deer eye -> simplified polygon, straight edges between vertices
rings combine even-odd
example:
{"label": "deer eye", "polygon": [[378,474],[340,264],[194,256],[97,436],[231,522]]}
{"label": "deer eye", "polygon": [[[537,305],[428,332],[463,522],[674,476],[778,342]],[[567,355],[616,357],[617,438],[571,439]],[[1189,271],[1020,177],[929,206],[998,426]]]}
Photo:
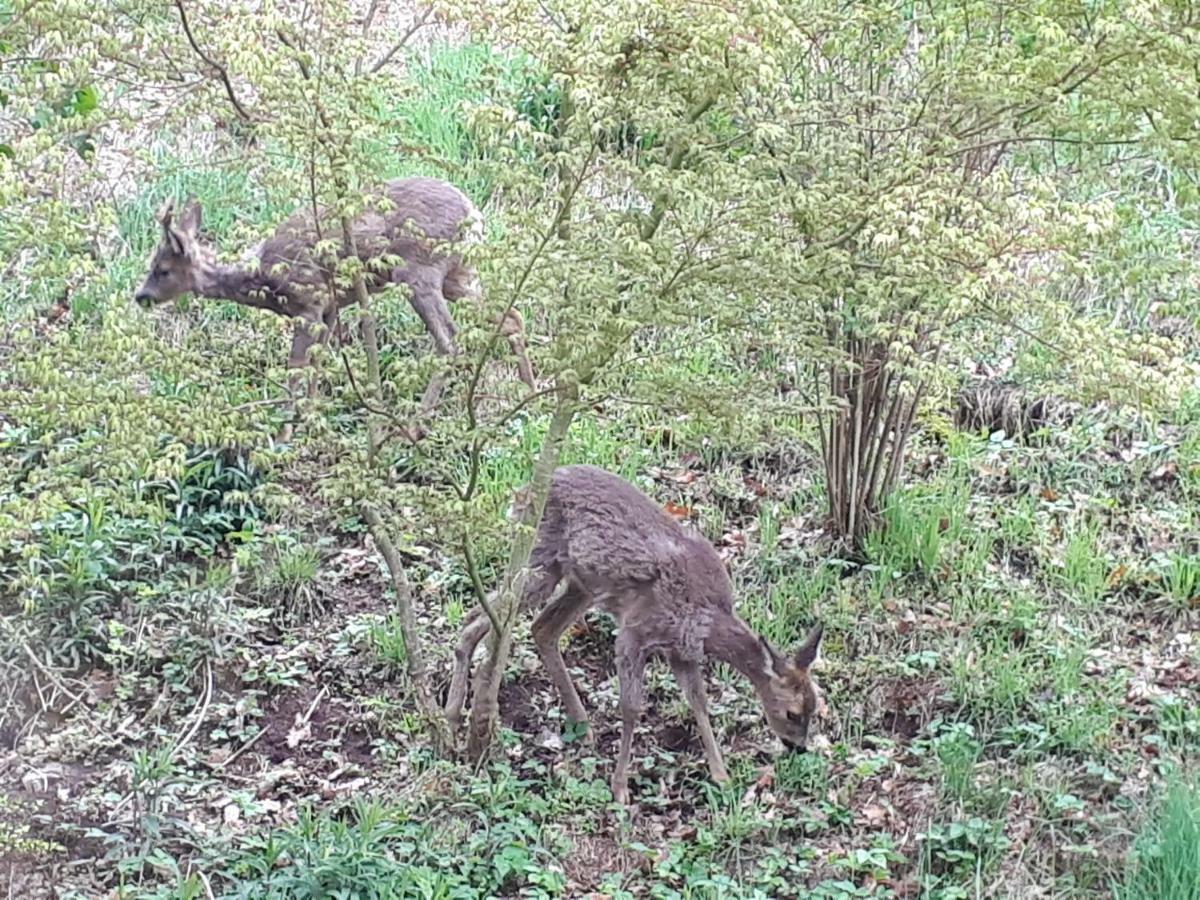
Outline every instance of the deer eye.
{"label": "deer eye", "polygon": [[168,277],[170,273],[168,269],[160,267],[154,273],[156,278],[164,278]]}
{"label": "deer eye", "polygon": [[788,709],[786,715],[789,721],[797,723],[802,723],[804,719],[803,714]]}

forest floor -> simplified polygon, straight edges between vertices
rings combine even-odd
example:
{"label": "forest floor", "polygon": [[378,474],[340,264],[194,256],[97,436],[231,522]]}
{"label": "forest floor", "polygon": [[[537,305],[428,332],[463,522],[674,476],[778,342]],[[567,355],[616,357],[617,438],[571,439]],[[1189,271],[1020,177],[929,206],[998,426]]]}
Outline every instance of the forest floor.
{"label": "forest floor", "polygon": [[[610,621],[596,612],[570,634],[565,655],[598,728],[594,749],[575,743],[523,630],[502,693],[505,759],[478,771],[432,757],[401,671],[403,660],[381,561],[361,532],[343,530],[313,496],[305,526],[268,525],[295,547],[318,549],[298,574],[294,552],[176,612],[195,618],[177,631],[150,619],[129,622],[120,665],[55,672],[30,655],[1,730],[0,785],[10,893],[28,896],[201,896],[324,896],[392,884],[395,896],[1100,896],[1123,876],[1130,848],[1169,773],[1186,773],[1200,743],[1200,664],[1195,492],[1200,485],[1200,435],[1195,421],[1163,426],[1155,443],[1142,442],[1087,413],[1039,442],[923,435],[915,448],[916,473],[888,510],[888,524],[861,565],[838,559],[823,534],[814,456],[799,445],[746,456],[662,450],[638,468],[652,494],[713,538],[735,576],[743,616],[786,646],[817,616],[827,624],[820,678],[828,708],[810,754],[779,754],[746,683],[725,669],[710,673],[710,701],[733,778],[724,789],[709,783],[692,721],[664,666],[653,670],[647,712],[637,735],[632,810],[613,805],[607,784],[619,729]],[[404,552],[418,579],[421,616],[444,686],[461,607],[444,599],[452,558],[418,538]],[[637,428],[604,414],[573,455],[618,469]],[[316,456],[275,475],[303,497],[322,463]]]}

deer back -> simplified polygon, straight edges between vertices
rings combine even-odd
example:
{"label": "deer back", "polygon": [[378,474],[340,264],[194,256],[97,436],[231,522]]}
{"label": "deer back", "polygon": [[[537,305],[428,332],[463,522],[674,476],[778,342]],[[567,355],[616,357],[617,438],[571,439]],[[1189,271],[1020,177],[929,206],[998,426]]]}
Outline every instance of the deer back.
{"label": "deer back", "polygon": [[684,615],[707,608],[729,612],[732,608],[732,585],[722,561],[709,542],[690,532],[638,489],[620,477],[593,466],[562,466],[556,470],[534,553],[533,565],[552,565],[596,597],[600,603],[620,617],[630,614],[630,605],[650,605]]}
{"label": "deer back", "polygon": [[[439,179],[423,177],[393,180],[371,198],[367,208],[350,223],[358,255],[369,268],[368,288],[375,289],[388,281],[388,271],[401,259],[405,268],[443,268],[447,257],[446,244],[482,235],[482,216],[468,198],[455,187]],[[328,256],[322,257],[321,249],[338,259],[344,257],[342,228],[338,216],[322,206],[315,217],[311,209],[300,209],[279,225],[274,235],[262,244],[258,257],[261,270],[293,288],[318,288],[326,285],[329,274]]]}

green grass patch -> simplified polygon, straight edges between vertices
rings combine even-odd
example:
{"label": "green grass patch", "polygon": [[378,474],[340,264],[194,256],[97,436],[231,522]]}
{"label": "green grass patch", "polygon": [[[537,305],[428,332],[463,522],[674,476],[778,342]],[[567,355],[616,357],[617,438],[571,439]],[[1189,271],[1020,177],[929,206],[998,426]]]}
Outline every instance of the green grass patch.
{"label": "green grass patch", "polygon": [[1200,896],[1200,787],[1195,780],[1179,779],[1170,784],[1162,801],[1136,843],[1131,860],[1131,870],[1124,882],[1114,891],[1118,900],[1197,900]]}

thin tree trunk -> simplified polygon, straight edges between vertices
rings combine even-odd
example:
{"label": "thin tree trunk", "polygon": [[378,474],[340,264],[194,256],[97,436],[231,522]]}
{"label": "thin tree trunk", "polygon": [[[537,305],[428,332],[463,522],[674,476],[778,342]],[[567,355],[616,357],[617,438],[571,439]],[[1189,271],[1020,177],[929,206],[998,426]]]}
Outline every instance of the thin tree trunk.
{"label": "thin tree trunk", "polygon": [[494,611],[501,625],[500,631],[493,629],[489,636],[489,653],[476,672],[472,688],[472,701],[467,740],[467,755],[476,762],[485,758],[494,744],[499,710],[499,688],[511,650],[512,636],[529,571],[528,565],[560,452],[577,409],[578,390],[573,385],[560,388],[547,435],[535,464],[530,485],[529,502],[523,510],[513,540],[510,556]]}
{"label": "thin tree trunk", "polygon": [[387,565],[395,594],[396,610],[404,646],[407,671],[412,682],[419,710],[426,720],[436,753],[443,754],[452,748],[452,742],[446,720],[434,696],[424,650],[416,620],[412,592],[401,559],[381,518],[373,507],[364,503],[362,514]]}
{"label": "thin tree trunk", "polygon": [[[378,405],[382,399],[382,383],[379,350],[376,323],[363,272],[359,270],[355,276],[353,286],[354,295],[360,310],[362,335],[366,358],[368,391],[368,400],[374,405]],[[374,414],[367,409],[368,462],[374,464],[380,445],[379,425]],[[349,259],[358,259],[357,245],[350,220],[344,215],[341,219],[344,247]]]}

